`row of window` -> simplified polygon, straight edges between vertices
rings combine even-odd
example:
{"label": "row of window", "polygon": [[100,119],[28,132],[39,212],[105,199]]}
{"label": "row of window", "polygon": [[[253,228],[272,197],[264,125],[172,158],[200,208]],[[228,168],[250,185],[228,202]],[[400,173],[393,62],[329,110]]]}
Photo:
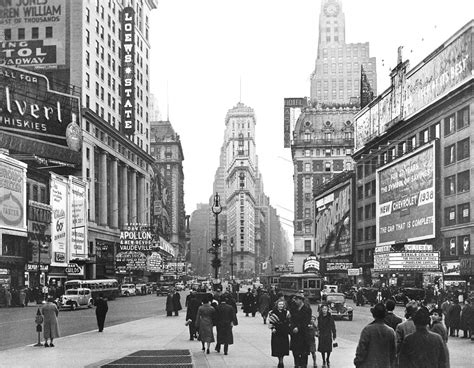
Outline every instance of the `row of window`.
{"label": "row of window", "polygon": [[371,219],[374,219],[376,216],[376,204],[374,203],[370,203],[372,204],[367,204],[365,207],[365,219],[364,216],[364,207],[358,207],[357,212],[357,220],[360,221]]}
{"label": "row of window", "polygon": [[364,228],[358,228],[357,231],[357,240],[358,242],[375,240],[376,238],[376,227],[377,226],[373,225],[372,226],[368,226]]}
{"label": "row of window", "polygon": [[458,224],[462,224],[470,222],[470,202],[466,203],[463,203],[456,206],[451,206],[444,209],[444,214],[445,226],[450,226]]}
{"label": "row of window", "polygon": [[[44,28],[44,36],[40,35],[40,28],[38,27],[32,27],[31,30],[31,35],[30,39],[34,39],[53,38],[53,28],[52,26],[48,26]],[[17,31],[17,39],[20,40],[25,40],[27,35],[26,34],[26,29],[24,28],[18,28]],[[4,29],[4,41],[8,41],[12,40],[12,29]]]}
{"label": "row of window", "polygon": [[449,165],[455,163],[456,161],[460,161],[466,159],[470,157],[470,137],[468,137],[454,144],[448,146],[444,148],[444,166]]}
{"label": "row of window", "polygon": [[445,191],[446,196],[452,195],[458,193],[462,193],[470,191],[470,171],[466,170],[457,174],[446,177],[444,181]]}
{"label": "row of window", "polygon": [[357,186],[357,200],[362,200],[362,199],[374,196],[376,191],[376,183],[375,179],[362,185]]}
{"label": "row of window", "polygon": [[467,106],[454,113],[450,115],[444,119],[444,135],[449,136],[457,131],[461,130],[470,125],[470,113],[469,106]]}
{"label": "row of window", "polygon": [[445,248],[447,251],[446,253],[452,256],[466,255],[470,255],[470,236],[469,234],[463,235],[455,237],[445,238]]}
{"label": "row of window", "polygon": [[368,49],[363,46],[364,47],[351,47],[347,44],[345,48],[341,47],[337,48],[333,47],[327,48],[323,48],[323,58],[325,58],[330,57],[328,56],[334,57],[338,56],[340,58],[344,56],[345,55],[348,59],[352,56],[354,57],[358,57],[359,55],[363,57],[368,56]]}

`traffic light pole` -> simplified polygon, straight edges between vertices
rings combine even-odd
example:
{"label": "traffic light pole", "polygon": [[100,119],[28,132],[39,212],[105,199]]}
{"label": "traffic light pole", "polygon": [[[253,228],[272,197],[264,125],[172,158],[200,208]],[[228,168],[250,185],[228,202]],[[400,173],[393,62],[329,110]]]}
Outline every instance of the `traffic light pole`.
{"label": "traffic light pole", "polygon": [[218,262],[218,258],[219,244],[220,240],[218,236],[218,213],[216,213],[215,216],[215,240],[214,238],[215,244],[215,251],[214,255],[215,269],[215,279],[219,278],[218,277],[218,269],[219,271]]}

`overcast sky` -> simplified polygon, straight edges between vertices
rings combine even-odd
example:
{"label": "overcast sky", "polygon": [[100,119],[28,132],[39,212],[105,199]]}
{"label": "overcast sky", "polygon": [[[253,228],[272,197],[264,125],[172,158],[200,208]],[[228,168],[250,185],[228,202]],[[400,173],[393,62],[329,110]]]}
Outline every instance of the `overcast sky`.
{"label": "overcast sky", "polygon": [[[256,110],[256,141],[260,170],[263,174],[265,191],[282,218],[293,221],[293,169],[290,149],[283,148],[283,98],[288,97],[304,97],[310,94],[310,75],[313,70],[317,53],[318,27],[321,0],[159,0],[158,9],[151,14],[151,91],[156,96],[162,119],[166,120],[168,116],[175,130],[180,136],[184,153],[185,195],[186,213],[191,214],[199,203],[206,203],[211,195],[214,176],[219,163],[220,148],[223,143],[226,113],[240,101]],[[470,0],[431,1],[425,0],[343,0],[342,9],[346,16],[346,43],[370,42],[370,56],[377,57],[377,95],[389,86],[389,73],[396,63],[398,46],[403,45],[403,59],[409,59],[412,68],[471,19],[474,13],[474,2]],[[292,241],[293,230],[288,221],[283,222]]]}

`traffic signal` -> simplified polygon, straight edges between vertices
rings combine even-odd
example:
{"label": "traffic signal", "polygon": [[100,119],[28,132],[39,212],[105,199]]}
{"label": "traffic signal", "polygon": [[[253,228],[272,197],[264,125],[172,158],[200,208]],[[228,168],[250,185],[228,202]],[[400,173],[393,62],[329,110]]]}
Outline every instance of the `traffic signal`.
{"label": "traffic signal", "polygon": [[212,267],[216,269],[221,267],[221,260],[217,258],[213,259],[212,259],[211,263]]}
{"label": "traffic signal", "polygon": [[212,239],[212,246],[215,248],[217,248],[221,246],[221,239],[217,238],[218,239]]}

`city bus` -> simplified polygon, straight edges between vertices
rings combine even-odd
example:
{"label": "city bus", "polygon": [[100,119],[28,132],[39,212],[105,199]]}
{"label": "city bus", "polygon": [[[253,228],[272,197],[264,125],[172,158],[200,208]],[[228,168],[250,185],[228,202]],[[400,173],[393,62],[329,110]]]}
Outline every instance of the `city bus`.
{"label": "city bus", "polygon": [[78,279],[76,280],[72,280],[66,281],[64,285],[66,290],[70,289],[83,288],[87,288],[91,289],[92,297],[94,299],[98,298],[99,294],[102,293],[104,297],[110,300],[114,300],[119,294],[119,282],[115,279],[108,279],[86,280],[82,280]]}
{"label": "city bus", "polygon": [[310,301],[317,302],[321,300],[322,277],[321,277],[316,274],[312,273],[297,273],[293,274],[284,274],[280,276],[279,283],[278,287],[280,292],[282,292],[285,298],[289,298],[293,295],[299,291],[302,291],[306,298]]}

